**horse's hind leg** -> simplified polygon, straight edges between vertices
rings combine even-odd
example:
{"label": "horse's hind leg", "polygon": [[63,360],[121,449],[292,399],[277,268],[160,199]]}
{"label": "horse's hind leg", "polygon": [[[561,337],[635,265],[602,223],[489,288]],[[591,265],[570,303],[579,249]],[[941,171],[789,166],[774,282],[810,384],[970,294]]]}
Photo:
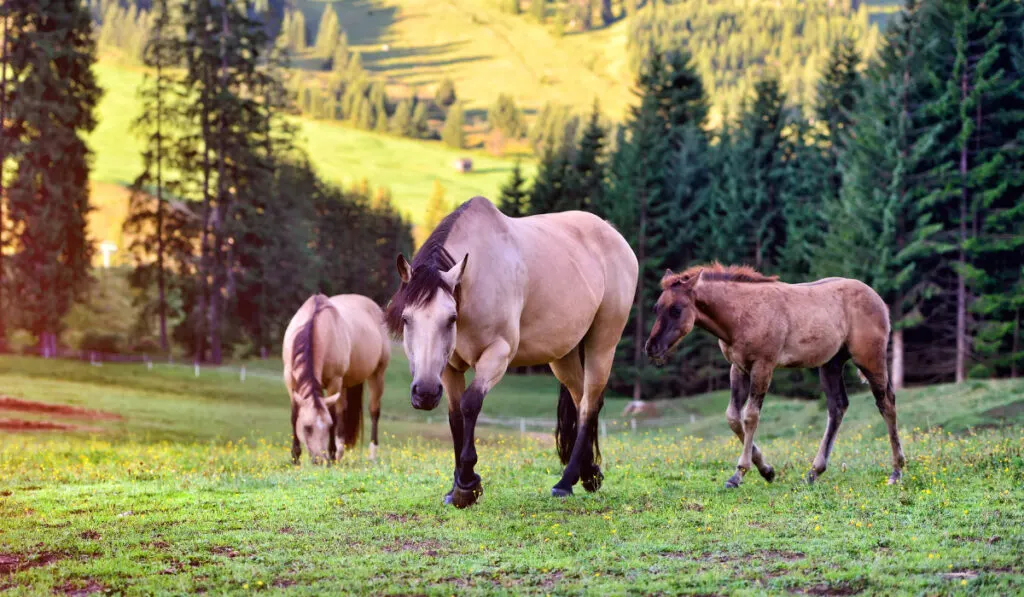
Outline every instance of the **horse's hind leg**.
{"label": "horse's hind leg", "polygon": [[806,477],[808,482],[812,483],[826,470],[829,458],[841,423],[849,404],[848,398],[843,377],[843,368],[848,357],[844,350],[841,354],[837,355],[818,370],[822,387],[826,395],[828,412],[828,420],[825,432],[818,452]]}
{"label": "horse's hind leg", "polygon": [[378,441],[378,425],[381,409],[381,400],[384,388],[384,377],[386,366],[380,366],[367,381],[370,393],[370,403],[369,407],[371,420],[370,459],[375,460],[379,444]]}
{"label": "horse's hind leg", "polygon": [[[581,347],[577,347],[558,360],[550,363],[550,367],[553,373],[563,387],[560,391],[558,421],[556,428],[556,446],[562,465],[568,465],[575,448],[578,437],[580,404],[583,398],[584,378],[584,367],[580,357]],[[572,495],[571,485],[567,491],[552,492],[561,497]]]}
{"label": "horse's hind leg", "polygon": [[[751,382],[748,374],[739,369],[736,365],[732,365],[730,372],[731,399],[725,415],[730,427],[737,436],[740,442],[744,442],[744,434],[741,416],[741,412],[749,397]],[[752,461],[763,478],[770,483],[775,479],[775,471],[764,459],[762,453],[755,442],[752,447]]]}
{"label": "horse's hind leg", "polygon": [[884,352],[882,352],[882,357],[873,359],[869,364],[863,364],[855,359],[855,363],[867,379],[876,401],[876,405],[887,425],[892,453],[893,470],[888,480],[888,484],[895,484],[901,480],[905,460],[898,432],[894,393],[888,375]]}

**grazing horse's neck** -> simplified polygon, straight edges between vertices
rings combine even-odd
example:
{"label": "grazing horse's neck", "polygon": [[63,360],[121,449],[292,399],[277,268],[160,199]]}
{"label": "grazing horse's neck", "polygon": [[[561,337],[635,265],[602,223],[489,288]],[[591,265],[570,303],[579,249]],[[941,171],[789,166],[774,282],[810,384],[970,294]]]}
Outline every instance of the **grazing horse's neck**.
{"label": "grazing horse's neck", "polygon": [[733,332],[731,322],[726,315],[722,303],[722,293],[726,290],[724,285],[720,283],[702,283],[695,290],[695,303],[697,310],[695,325],[709,332],[727,344],[731,344],[733,339]]}

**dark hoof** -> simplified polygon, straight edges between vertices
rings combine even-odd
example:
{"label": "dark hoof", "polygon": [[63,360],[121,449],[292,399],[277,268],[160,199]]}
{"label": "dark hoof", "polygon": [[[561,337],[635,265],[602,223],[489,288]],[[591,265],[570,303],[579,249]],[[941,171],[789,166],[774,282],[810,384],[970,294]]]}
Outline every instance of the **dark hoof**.
{"label": "dark hoof", "polygon": [[725,489],[735,489],[739,487],[742,482],[742,478],[737,474],[735,474],[727,480],[725,484]]}
{"label": "dark hoof", "polygon": [[588,492],[595,492],[601,488],[604,477],[599,468],[595,467],[593,476],[583,480],[582,483],[583,488]]}
{"label": "dark hoof", "polygon": [[560,498],[564,498],[573,496],[573,492],[571,488],[567,490],[556,486],[552,488],[551,493],[552,497]]}
{"label": "dark hoof", "polygon": [[892,485],[899,484],[902,479],[902,471],[894,471],[890,476],[886,484]]}
{"label": "dark hoof", "polygon": [[467,489],[460,487],[455,487],[451,495],[451,499],[450,503],[459,509],[466,508],[474,504],[483,493],[482,485],[478,483],[477,485]]}
{"label": "dark hoof", "polygon": [[770,466],[766,466],[765,470],[759,469],[759,472],[766,482],[771,483],[775,480],[776,474],[774,468]]}

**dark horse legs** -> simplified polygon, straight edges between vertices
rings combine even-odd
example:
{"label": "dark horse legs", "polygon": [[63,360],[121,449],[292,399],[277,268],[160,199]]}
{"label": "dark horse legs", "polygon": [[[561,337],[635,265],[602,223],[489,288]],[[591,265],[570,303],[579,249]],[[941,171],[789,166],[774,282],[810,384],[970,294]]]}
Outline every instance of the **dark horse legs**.
{"label": "dark horse legs", "polygon": [[844,366],[849,357],[844,349],[826,364],[819,368],[820,381],[827,400],[828,418],[826,429],[817,454],[812,464],[812,468],[807,474],[807,482],[812,483],[826,470],[836,437],[843,418],[848,407],[849,402],[843,378],[843,372]]}
{"label": "dark horse legs", "polygon": [[[746,404],[750,393],[751,382],[748,374],[739,369],[736,365],[732,365],[730,373],[731,398],[726,413],[728,424],[741,443],[744,441],[744,431],[741,416],[742,410]],[[775,479],[775,471],[764,459],[761,451],[755,443],[752,447],[752,461],[763,478],[770,483]]]}
{"label": "dark horse legs", "polygon": [[463,417],[460,405],[461,398],[465,390],[465,380],[464,373],[447,366],[442,375],[442,380],[449,404],[449,423],[452,436],[454,456],[454,467],[452,487],[444,497],[444,504],[452,504],[452,497],[458,483],[461,460],[461,454],[464,444]]}

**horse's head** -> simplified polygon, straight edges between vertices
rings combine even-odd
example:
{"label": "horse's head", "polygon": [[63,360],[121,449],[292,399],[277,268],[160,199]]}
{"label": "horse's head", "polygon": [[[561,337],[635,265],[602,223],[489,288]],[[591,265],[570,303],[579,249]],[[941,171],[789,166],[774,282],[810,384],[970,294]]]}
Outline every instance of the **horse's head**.
{"label": "horse's head", "polygon": [[413,269],[403,256],[399,255],[397,263],[403,286],[399,291],[400,301],[394,306],[401,311],[393,315],[400,316],[400,326],[403,345],[408,358],[413,379],[411,386],[411,403],[416,409],[431,410],[437,406],[442,395],[441,375],[455,349],[457,326],[457,311],[456,290],[465,271],[468,255],[444,272],[432,264],[425,264]]}
{"label": "horse's head", "polygon": [[293,407],[292,420],[295,437],[306,446],[312,462],[316,464],[327,462],[330,458],[330,440],[334,424],[333,417],[331,413],[334,405],[341,395],[339,393],[327,397],[322,400],[311,396],[298,400],[293,400]]}
{"label": "horse's head", "polygon": [[699,270],[695,273],[677,275],[667,269],[661,281],[662,292],[655,305],[656,318],[644,350],[650,359],[660,366],[664,363],[668,355],[683,338],[693,330],[697,314],[695,303],[695,288],[700,281],[703,270]]}

